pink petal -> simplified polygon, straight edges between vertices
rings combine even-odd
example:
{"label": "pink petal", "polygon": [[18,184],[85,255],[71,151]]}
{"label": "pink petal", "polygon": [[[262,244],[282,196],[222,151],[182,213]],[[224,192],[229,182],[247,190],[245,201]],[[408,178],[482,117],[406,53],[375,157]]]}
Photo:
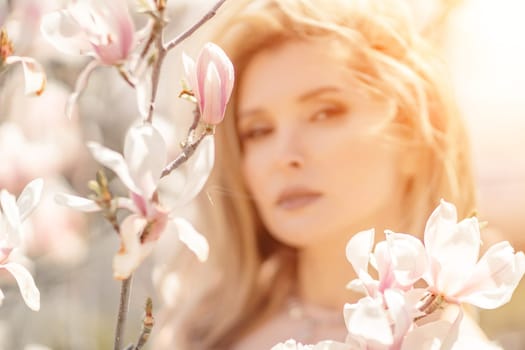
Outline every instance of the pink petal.
{"label": "pink petal", "polygon": [[443,200],[441,200],[440,205],[433,211],[426,224],[424,236],[424,244],[427,249],[432,250],[434,249],[434,245],[437,245],[436,240],[438,243],[442,232],[453,232],[457,221],[457,213],[454,205]]}
{"label": "pink petal", "polygon": [[0,202],[4,217],[12,230],[18,230],[21,225],[21,221],[20,216],[19,209],[16,203],[16,198],[5,189],[0,191]]}
{"label": "pink petal", "polygon": [[45,89],[46,81],[46,76],[43,68],[37,61],[32,58],[28,57],[10,56],[5,59],[6,64],[21,63],[23,68],[25,84],[25,94],[32,94],[41,95]]}
{"label": "pink petal", "polygon": [[334,341],[326,340],[327,341],[322,341],[314,346],[313,346],[312,350],[352,350],[351,346],[347,344]]}
{"label": "pink petal", "polygon": [[221,85],[219,74],[215,65],[211,64],[207,68],[204,85],[204,108],[201,112],[201,120],[205,123],[215,125],[220,123],[224,116],[225,105],[222,104]]}
{"label": "pink petal", "polygon": [[190,222],[182,218],[175,218],[173,221],[176,225],[179,238],[190,250],[194,252],[198,259],[202,262],[207,260],[209,252],[209,246],[206,238],[197,231]]}
{"label": "pink petal", "polygon": [[470,275],[477,261],[479,255],[480,239],[479,225],[476,218],[468,218],[456,224],[457,215],[455,206],[442,200],[440,204],[432,214],[426,224],[424,241],[429,260],[429,274],[425,275],[424,278],[430,286],[439,292],[448,295],[452,295],[458,291],[462,286],[464,282]]}
{"label": "pink petal", "polygon": [[69,14],[69,11],[64,10],[48,13],[42,17],[40,29],[45,39],[49,41],[55,48],[64,53],[71,55],[81,55],[86,54],[92,49],[85,35],[81,31],[77,23],[73,21]]}
{"label": "pink petal", "polygon": [[167,154],[167,148],[164,140],[161,134],[150,124],[145,124],[130,128],[126,136],[124,148],[124,157],[131,176],[133,181],[140,190],[135,192],[142,195],[149,200],[157,188],[161,174],[166,164]]}
{"label": "pink petal", "polygon": [[13,275],[17,282],[22,296],[27,306],[34,311],[38,311],[40,308],[40,293],[34,282],[33,278],[27,269],[23,266],[19,264],[15,263],[8,263],[3,265],[0,265],[0,267],[4,268],[10,272]]}
{"label": "pink petal", "polygon": [[[185,53],[183,51],[182,57],[183,65],[185,73],[186,78],[188,79],[188,83],[190,87],[195,95],[197,101],[201,101],[200,92],[197,79],[196,65],[194,60]],[[200,105],[200,111],[204,107]]]}
{"label": "pink petal", "polygon": [[55,196],[55,201],[60,205],[66,206],[71,208],[85,212],[94,212],[102,210],[95,201],[82,197],[67,194],[63,193],[57,193]]}
{"label": "pink petal", "polygon": [[137,81],[135,87],[136,91],[137,103],[139,112],[143,119],[146,119],[149,113],[150,106],[152,93],[152,82],[151,77],[152,71],[148,66],[144,71],[137,75],[141,76]]}
{"label": "pink petal", "polygon": [[515,289],[525,273],[525,257],[523,252],[514,253],[513,247],[506,241],[491,246],[477,264],[470,278],[465,284],[464,288],[456,295],[459,301],[469,303],[484,309],[492,309],[500,307],[510,300]]}
{"label": "pink petal", "polygon": [[357,275],[361,271],[368,272],[368,264],[370,259],[370,255],[374,242],[375,229],[370,229],[355,234],[349,241],[346,246],[346,258],[351,264]]}
{"label": "pink petal", "polygon": [[40,200],[43,187],[43,180],[40,178],[32,181],[26,185],[22,192],[19,196],[17,200],[17,205],[19,209],[20,213],[20,219],[21,221],[25,220],[36,207]]}
{"label": "pink petal", "polygon": [[87,145],[91,152],[94,158],[99,162],[105,166],[113,170],[128,189],[132,191],[132,192],[141,193],[141,190],[137,186],[134,181],[131,175],[127,165],[122,155],[116,152],[102,146],[97,143],[93,142],[88,142]]}
{"label": "pink petal", "polygon": [[396,281],[404,286],[412,285],[423,276],[426,271],[428,266],[426,252],[422,242],[417,238],[411,235],[399,233],[395,233],[391,231],[387,231],[387,242],[393,266]]}
{"label": "pink petal", "polygon": [[147,224],[147,220],[137,215],[131,215],[122,221],[120,228],[121,246],[119,251],[113,260],[113,270],[114,278],[120,280],[127,279],[136,269],[145,258],[150,254],[154,247],[153,243],[140,244],[140,235]]}
{"label": "pink petal", "polygon": [[347,328],[350,334],[354,336],[362,337],[368,340],[374,341],[384,345],[390,345],[394,342],[389,320],[382,305],[370,297],[361,298],[356,304],[346,304],[344,308],[344,315]]}
{"label": "pink petal", "polygon": [[440,350],[443,340],[447,335],[452,325],[448,322],[443,320],[438,321],[432,322],[416,328],[409,332],[403,342],[401,350]]}
{"label": "pink petal", "polygon": [[77,78],[75,85],[75,89],[73,93],[69,97],[66,106],[66,116],[71,119],[74,109],[76,106],[76,102],[87,85],[90,76],[94,69],[99,66],[99,62],[92,60],[82,71]]}
{"label": "pink petal", "polygon": [[394,338],[394,344],[401,344],[403,338],[412,325],[412,309],[411,305],[407,304],[404,294],[397,290],[392,289],[388,289],[384,291],[384,296],[387,308],[393,322]]}
{"label": "pink petal", "polygon": [[224,98],[223,104],[227,103],[232,91],[234,82],[234,69],[233,64],[225,52],[217,45],[213,43],[209,42],[205,44],[204,49],[209,55],[209,61],[213,63],[216,67],[220,77],[222,92],[221,90],[221,94]]}
{"label": "pink petal", "polygon": [[191,158],[169,174],[170,187],[169,185],[170,196],[174,199],[174,206],[182,206],[187,204],[199,194],[207,180],[214,164],[215,151],[214,150],[214,137],[205,137],[200,144]]}

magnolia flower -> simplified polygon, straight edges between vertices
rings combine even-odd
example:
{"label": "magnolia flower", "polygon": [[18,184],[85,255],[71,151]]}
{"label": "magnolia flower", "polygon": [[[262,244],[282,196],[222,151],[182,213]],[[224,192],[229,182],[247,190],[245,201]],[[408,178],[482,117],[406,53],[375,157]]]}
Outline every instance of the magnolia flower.
{"label": "magnolia flower", "polygon": [[[132,213],[124,219],[120,226],[121,246],[113,261],[114,277],[118,279],[126,279],[151,252],[154,246],[153,244],[167,228],[168,223],[173,224],[181,241],[202,261],[207,260],[208,246],[206,239],[194,229],[192,225],[183,218],[170,218],[170,211],[162,206],[159,202],[156,193],[163,168],[166,162],[166,146],[160,133],[150,123],[130,128],[126,136],[124,151],[124,156],[93,142],[88,144],[93,155],[100,163],[113,170],[128,189],[130,193],[130,198],[114,198],[117,207],[129,209]],[[60,194],[56,199],[62,204],[85,211],[97,211],[101,209],[95,201],[75,196]]]}
{"label": "magnolia flower", "polygon": [[346,344],[333,341],[323,341],[315,345],[305,345],[298,343],[294,339],[290,339],[283,343],[280,343],[272,347],[271,350],[351,350],[351,348]]}
{"label": "magnolia flower", "polygon": [[[26,219],[36,206],[40,199],[43,185],[42,179],[36,179],[29,183],[23,190],[18,199],[5,190],[0,190],[0,202],[2,210],[0,213],[0,269],[4,269],[10,272],[17,282],[22,296],[28,307],[37,312],[40,307],[40,294],[29,271],[23,265],[13,262],[9,262],[9,257],[11,253],[20,243],[20,236],[23,221]],[[3,298],[3,294],[0,290],[0,303]]]}
{"label": "magnolia flower", "polygon": [[102,64],[109,65],[117,65],[123,63],[128,57],[134,45],[134,34],[135,28],[125,0],[104,1],[100,0],[72,0],[66,10],[56,11],[43,16],[41,28],[43,34],[57,49],[67,54],[92,56]]}
{"label": "magnolia flower", "polygon": [[449,350],[458,336],[459,325],[462,319],[462,310],[458,308],[458,314],[454,322],[439,320],[427,323],[421,326],[416,326],[413,321],[415,317],[420,316],[420,312],[417,308],[418,300],[413,293],[392,289],[388,289],[383,292],[384,299],[372,298],[368,296],[361,299],[356,304],[346,304],[344,308],[345,323],[349,332],[346,343],[351,345],[354,350]]}
{"label": "magnolia flower", "polygon": [[196,63],[187,55],[183,53],[183,61],[185,72],[198,104],[202,122],[213,125],[218,124],[223,120],[227,103],[228,102],[233,88],[234,78],[234,69],[231,61],[220,47],[212,43],[206,43],[199,54]]}
{"label": "magnolia flower", "polygon": [[7,35],[6,31],[2,29],[0,32],[0,68],[4,65],[11,65],[17,63],[23,64],[22,65],[25,83],[25,94],[32,94],[41,95],[45,89],[46,81],[46,75],[41,65],[34,59],[30,57],[25,57],[12,55],[13,53],[13,49],[12,44]]}
{"label": "magnolia flower", "polygon": [[73,108],[80,94],[86,86],[92,71],[100,65],[121,65],[129,58],[136,42],[135,33],[135,27],[125,0],[114,0],[110,1],[96,0],[72,0],[66,10],[52,12],[42,17],[41,30],[45,38],[59,50],[67,54],[92,56],[96,59],[91,61],[80,74],[75,85],[75,89],[70,98],[66,107],[66,114],[70,118],[73,112]]}
{"label": "magnolia flower", "polygon": [[[387,289],[410,290],[415,282],[420,279],[425,271],[426,263],[426,259],[425,252],[422,246],[419,250],[413,247],[419,248],[416,244],[419,240],[412,236],[406,235],[402,238],[413,244],[404,245],[400,243],[394,246],[391,241],[397,241],[399,235],[389,231],[387,233],[387,241],[378,242],[372,255],[375,233],[373,229],[369,229],[355,234],[348,242],[346,248],[346,255],[347,259],[351,264],[358,278],[351,281],[346,287],[363,293],[374,298],[380,298]],[[368,272],[369,264],[377,270],[378,280],[374,279]],[[396,254],[392,254],[392,249],[396,249]]]}
{"label": "magnolia flower", "polygon": [[515,253],[513,247],[506,241],[495,244],[488,249],[478,262],[481,241],[478,220],[474,217],[457,222],[457,215],[455,206],[442,200],[440,204],[433,212],[426,224],[424,241],[429,263],[428,271],[423,277],[429,285],[429,289],[436,294],[441,295],[449,302],[462,303],[469,303],[481,308],[490,309],[497,308],[508,302],[525,272],[525,255],[521,252]]}

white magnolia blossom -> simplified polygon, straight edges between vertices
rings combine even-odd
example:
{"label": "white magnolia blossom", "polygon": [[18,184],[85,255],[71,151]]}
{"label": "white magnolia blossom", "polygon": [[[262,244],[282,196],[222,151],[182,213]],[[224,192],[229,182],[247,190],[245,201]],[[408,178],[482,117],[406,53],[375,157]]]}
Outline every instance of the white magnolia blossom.
{"label": "white magnolia blossom", "polygon": [[[465,338],[459,334],[459,326],[463,318],[462,303],[470,303],[482,308],[496,308],[508,302],[525,271],[525,257],[523,252],[516,253],[507,241],[494,244],[478,261],[481,241],[477,218],[467,218],[457,223],[456,208],[443,200],[430,217],[426,225],[423,242],[413,235],[385,231],[387,239],[374,245],[374,229],[356,233],[346,245],[346,256],[358,276],[346,286],[363,293],[364,297],[352,304],[346,304],[343,311],[348,334],[345,344],[351,350],[449,350],[472,349],[499,349],[495,345],[480,339]],[[457,316],[451,321],[443,319],[434,320],[425,317],[444,303],[449,304],[448,310],[455,311]],[[278,345],[273,349],[318,349],[312,345],[303,345],[289,341]],[[377,279],[368,271],[371,265],[377,272]],[[426,288],[415,287],[417,282],[426,282]],[[415,319],[423,319],[416,323]]]}
{"label": "white magnolia blossom", "polygon": [[[162,172],[166,164],[167,152],[166,145],[160,133],[150,123],[131,127],[126,136],[123,155],[91,141],[88,145],[95,159],[107,167],[113,170],[128,189],[130,194],[129,198],[114,198],[117,207],[130,210],[131,214],[124,219],[120,226],[121,246],[113,262],[114,277],[118,279],[128,278],[131,274],[150,253],[154,247],[154,243],[166,229],[168,224],[175,229],[181,242],[194,252],[199,260],[203,261],[207,259],[209,248],[206,239],[184,218],[172,216],[170,211],[161,205],[155,195],[157,191]],[[84,211],[97,211],[101,209],[97,203],[90,199],[64,194],[59,194],[56,199],[60,203]],[[202,187],[211,167],[196,163],[204,172],[194,174],[193,181],[188,185],[198,185]],[[194,196],[198,192],[193,188],[188,192]]]}
{"label": "white magnolia blossom", "polygon": [[[0,269],[4,269],[11,273],[17,282],[22,296],[28,307],[35,311],[40,310],[40,293],[29,271],[21,264],[9,261],[9,257],[12,251],[18,247],[21,243],[21,235],[23,222],[30,214],[34,210],[40,199],[43,186],[43,179],[36,179],[28,184],[17,199],[5,189],[0,190],[0,202],[2,210],[0,212]],[[4,297],[0,289],[0,304]]]}

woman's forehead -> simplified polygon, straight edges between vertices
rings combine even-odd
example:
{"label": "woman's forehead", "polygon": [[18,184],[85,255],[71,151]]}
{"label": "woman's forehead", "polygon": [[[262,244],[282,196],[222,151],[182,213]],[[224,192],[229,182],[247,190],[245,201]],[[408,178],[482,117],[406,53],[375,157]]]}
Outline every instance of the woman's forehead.
{"label": "woman's forehead", "polygon": [[239,92],[239,108],[251,108],[282,97],[293,95],[300,100],[306,99],[312,95],[329,92],[337,93],[352,84],[353,76],[349,63],[338,54],[332,50],[332,46],[322,42],[291,41],[271,50],[264,50],[254,55],[240,77]]}

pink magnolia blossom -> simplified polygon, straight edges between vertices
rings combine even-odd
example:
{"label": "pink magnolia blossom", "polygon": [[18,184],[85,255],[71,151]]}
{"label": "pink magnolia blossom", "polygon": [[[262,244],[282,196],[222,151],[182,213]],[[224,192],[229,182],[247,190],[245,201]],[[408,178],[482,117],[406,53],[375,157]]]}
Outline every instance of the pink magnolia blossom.
{"label": "pink magnolia blossom", "polygon": [[[129,209],[132,213],[124,219],[120,226],[121,246],[113,261],[114,277],[118,279],[126,279],[151,252],[154,247],[154,243],[166,229],[169,224],[173,225],[181,241],[202,261],[207,259],[208,251],[208,245],[206,239],[188,222],[184,218],[170,216],[170,211],[162,206],[159,202],[156,194],[161,174],[166,162],[166,146],[160,133],[150,123],[130,128],[126,136],[124,151],[124,156],[93,142],[88,144],[93,156],[102,164],[114,171],[130,192],[130,198],[114,198],[117,207]],[[101,209],[95,201],[75,196],[60,194],[56,199],[61,203],[83,211],[97,211]]]}
{"label": "pink magnolia blossom", "polygon": [[351,347],[348,345],[343,343],[332,341],[326,340],[328,341],[322,341],[317,344],[313,345],[305,345],[298,343],[294,339],[290,339],[283,343],[280,343],[272,347],[271,350],[351,350]]}
{"label": "pink magnolia blossom", "polygon": [[[377,243],[372,255],[375,233],[372,228],[355,234],[349,241],[346,247],[346,257],[356,272],[357,278],[350,282],[347,287],[354,290],[359,291],[373,298],[380,298],[387,289],[395,289],[407,291],[412,289],[414,283],[421,278],[427,265],[425,251],[419,240],[413,236],[394,233],[390,231],[387,232],[387,240]],[[377,272],[378,280],[374,279],[368,271],[371,264]],[[416,245],[419,241],[420,246]]]}
{"label": "pink magnolia blossom", "polygon": [[459,325],[462,318],[462,313],[459,307],[457,319],[453,323],[443,320],[432,321],[418,326],[413,321],[415,317],[420,316],[420,312],[417,308],[418,300],[413,293],[394,289],[388,289],[383,292],[384,300],[368,297],[361,298],[356,304],[346,304],[344,308],[345,323],[349,332],[346,343],[352,345],[352,349],[359,350],[447,350],[451,348],[458,336]]}
{"label": "pink magnolia blossom", "polygon": [[199,106],[202,122],[213,125],[219,124],[223,120],[227,104],[229,100],[233,87],[234,79],[234,69],[231,61],[220,47],[212,43],[206,43],[198,56],[196,63],[187,55],[183,53],[183,62],[186,75],[189,80],[189,84],[192,89]]}
{"label": "pink magnolia blossom", "polygon": [[68,54],[93,56],[104,65],[117,65],[123,63],[128,57],[133,49],[135,28],[125,0],[104,1],[100,0],[72,0],[65,10],[52,12],[42,17],[41,29],[43,34],[57,49]]}
{"label": "pink magnolia blossom", "polygon": [[66,115],[71,118],[76,101],[86,86],[90,76],[94,69],[101,65],[117,66],[121,65],[129,58],[136,43],[134,22],[131,17],[125,0],[114,0],[110,1],[96,0],[71,0],[67,9],[49,13],[42,17],[41,30],[44,37],[63,53],[74,55],[87,55],[96,58],[88,64],[80,74],[76,82],[74,91],[71,95],[66,108]]}
{"label": "pink magnolia blossom", "polygon": [[429,263],[428,271],[423,277],[429,285],[429,289],[436,294],[444,296],[447,301],[458,303],[469,303],[481,308],[490,309],[497,308],[508,302],[525,272],[525,255],[521,252],[515,253],[513,248],[506,240],[490,247],[478,262],[481,241],[478,220],[474,217],[457,222],[456,206],[443,200],[434,211],[426,224],[424,241]]}
{"label": "pink magnolia blossom", "polygon": [[[11,253],[20,243],[20,237],[23,222],[35,208],[39,201],[43,185],[42,179],[36,179],[28,184],[17,199],[4,189],[0,191],[0,202],[2,210],[0,213],[0,269],[4,269],[10,272],[16,280],[23,298],[28,307],[37,312],[40,307],[40,294],[30,273],[23,265],[8,260]],[[0,303],[3,298],[3,294],[0,290]]]}

